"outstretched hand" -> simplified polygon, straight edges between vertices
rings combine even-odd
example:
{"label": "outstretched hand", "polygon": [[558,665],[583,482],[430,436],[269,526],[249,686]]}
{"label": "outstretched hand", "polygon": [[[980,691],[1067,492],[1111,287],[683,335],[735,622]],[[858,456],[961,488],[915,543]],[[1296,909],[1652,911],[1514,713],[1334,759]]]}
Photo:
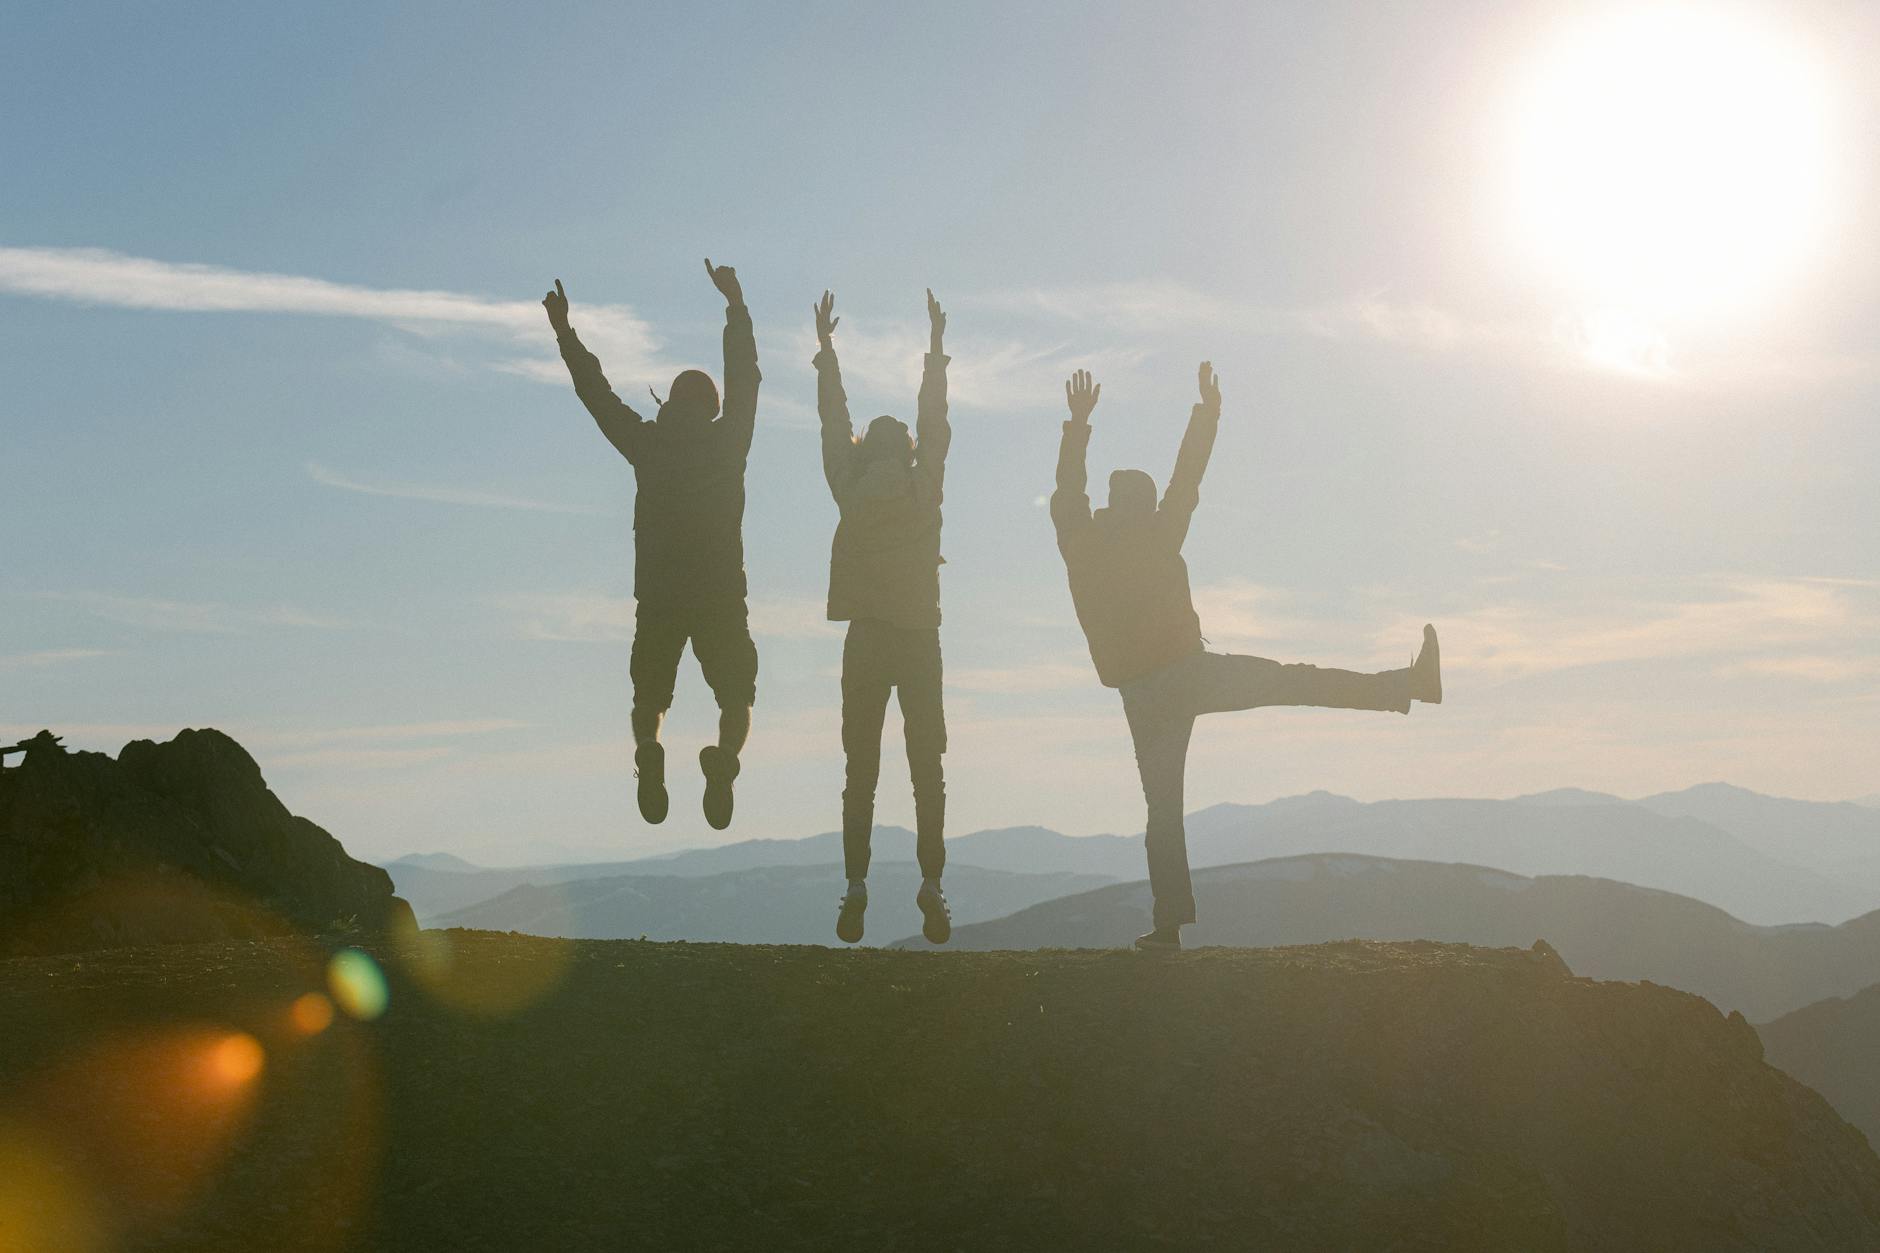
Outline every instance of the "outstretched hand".
{"label": "outstretched hand", "polygon": [[832,348],[832,335],[840,319],[833,315],[833,294],[826,289],[820,301],[813,307],[817,337],[821,348],[827,350]]}
{"label": "outstretched hand", "polygon": [[930,287],[926,291],[927,309],[930,321],[930,352],[937,355],[942,353],[942,344],[946,321],[946,315],[933,295]]}
{"label": "outstretched hand", "polygon": [[1198,379],[1202,403],[1206,407],[1218,411],[1221,403],[1221,397],[1218,378],[1214,373],[1210,362],[1204,361],[1199,364]]}
{"label": "outstretched hand", "polygon": [[716,288],[722,293],[728,305],[742,305],[744,302],[739,281],[734,268],[729,265],[714,267],[708,257],[703,260],[708,274]]}
{"label": "outstretched hand", "polygon": [[552,327],[559,334],[569,329],[569,302],[561,281],[557,277],[554,290],[547,292],[542,302]]}
{"label": "outstretched hand", "polygon": [[1087,370],[1077,370],[1065,385],[1067,401],[1072,416],[1071,421],[1078,425],[1087,425],[1091,412],[1097,404],[1100,394],[1100,384],[1095,384]]}

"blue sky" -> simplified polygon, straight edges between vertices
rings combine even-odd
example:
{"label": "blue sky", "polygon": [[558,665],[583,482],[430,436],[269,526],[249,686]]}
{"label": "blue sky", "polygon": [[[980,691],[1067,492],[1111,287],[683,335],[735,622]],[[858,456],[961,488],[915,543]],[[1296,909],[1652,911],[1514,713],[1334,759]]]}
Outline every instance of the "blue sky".
{"label": "blue sky", "polygon": [[[572,397],[536,300],[556,276],[623,395],[717,359],[721,308],[699,258],[737,265],[756,321],[765,381],[751,466],[746,542],[763,676],[733,837],[801,835],[837,825],[839,630],[819,620],[833,516],[816,461],[810,301],[830,286],[856,413],[912,411],[929,284],[949,309],[954,406],[944,581],[953,829],[1035,822],[1074,832],[1140,829],[1140,798],[1117,701],[1090,674],[1045,515],[1066,374],[1086,366],[1105,384],[1091,464],[1168,471],[1202,357],[1222,376],[1224,428],[1187,551],[1207,632],[1217,647],[1364,668],[1404,664],[1426,618],[1443,629],[1450,702],[1406,719],[1282,710],[1209,719],[1195,740],[1190,807],[1327,788],[1363,797],[1512,793],[1572,783],[1636,794],[1713,778],[1824,799],[1872,792],[1880,709],[1875,182],[1869,161],[1880,16],[1858,5],[1710,6],[1803,49],[1826,92],[1828,223],[1780,282],[1725,317],[1622,310],[1615,367],[1607,306],[1506,242],[1509,115],[1565,18],[1553,5],[605,6],[140,7],[13,6],[0,19],[0,468],[0,736],[51,726],[90,749],[212,724],[247,743],[284,799],[369,857],[442,847],[487,861],[640,853],[713,840],[682,768],[668,824],[648,829],[633,812],[626,731],[632,477]],[[688,661],[668,739],[683,764],[710,732],[710,697]],[[906,820],[905,778],[886,769],[881,818]]]}

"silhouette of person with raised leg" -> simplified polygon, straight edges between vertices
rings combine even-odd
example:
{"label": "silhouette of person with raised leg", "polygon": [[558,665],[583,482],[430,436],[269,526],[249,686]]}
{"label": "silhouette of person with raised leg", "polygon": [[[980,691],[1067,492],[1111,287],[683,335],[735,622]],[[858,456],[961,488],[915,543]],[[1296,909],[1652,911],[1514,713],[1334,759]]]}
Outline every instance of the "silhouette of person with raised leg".
{"label": "silhouette of person with raised leg", "polygon": [[1195,720],[1201,714],[1282,705],[1407,712],[1412,701],[1441,703],[1440,662],[1436,632],[1426,624],[1421,651],[1409,668],[1372,674],[1206,651],[1181,552],[1218,429],[1221,392],[1209,362],[1199,367],[1200,402],[1194,406],[1166,492],[1158,506],[1154,480],[1141,470],[1118,470],[1110,476],[1108,506],[1093,512],[1086,489],[1089,418],[1101,391],[1084,370],[1065,383],[1071,418],[1065,422],[1050,508],[1076,611],[1101,683],[1119,690],[1130,729],[1147,807],[1146,852],[1153,899],[1153,927],[1135,945],[1149,950],[1179,950],[1181,926],[1197,921],[1182,819],[1186,756]]}
{"label": "silhouette of person with raised leg", "polygon": [[672,702],[678,666],[688,641],[720,708],[718,741],[700,751],[704,816],[715,830],[730,825],[740,752],[748,737],[759,661],[749,628],[742,537],[746,469],[761,378],[750,316],[734,269],[705,259],[707,274],[727,302],[723,344],[725,389],[722,416],[717,388],[708,374],[691,368],[678,374],[650,422],[614,394],[596,357],[583,346],[569,323],[569,303],[559,278],[543,302],[578,395],[606,437],[633,467],[637,486],[634,515],[636,626],[629,665],[634,693],[631,715],[639,810],[649,823],[663,822],[669,807],[660,725]]}
{"label": "silhouette of person with raised leg", "polygon": [[861,941],[885,711],[891,692],[898,693],[915,804],[918,861],[923,878],[917,896],[926,938],[937,945],[950,939],[950,912],[943,892],[945,792],[942,759],[946,747],[940,642],[939,570],[943,474],[951,436],[947,415],[945,314],[928,290],[930,341],[918,397],[915,438],[901,421],[886,415],[875,418],[859,440],[854,435],[832,337],[837,323],[829,291],[813,309],[820,349],[815,357],[825,476],[840,513],[832,547],[827,617],[849,623],[842,662],[842,740],[847,760],[842,819],[847,889],[840,906],[836,935],[847,944]]}

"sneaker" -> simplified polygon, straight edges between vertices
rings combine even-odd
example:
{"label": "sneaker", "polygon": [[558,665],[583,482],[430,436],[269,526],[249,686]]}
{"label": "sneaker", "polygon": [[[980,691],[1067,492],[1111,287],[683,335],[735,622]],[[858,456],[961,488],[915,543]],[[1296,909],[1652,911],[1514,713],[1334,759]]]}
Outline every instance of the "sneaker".
{"label": "sneaker", "polygon": [[1179,952],[1182,947],[1179,926],[1158,927],[1147,933],[1137,937],[1134,942],[1134,948],[1142,951]]}
{"label": "sneaker", "polygon": [[835,931],[839,939],[848,944],[858,943],[864,936],[863,917],[867,904],[866,887],[856,886],[850,888],[842,899]]}
{"label": "sneaker", "polygon": [[937,945],[948,943],[951,932],[950,911],[943,891],[937,881],[924,881],[916,896],[916,903],[923,916],[923,934],[930,943]]}
{"label": "sneaker", "polygon": [[635,751],[635,773],[638,780],[638,806],[643,817],[649,824],[662,823],[668,813],[669,799],[664,778],[664,765],[665,755],[663,746],[655,741],[639,743]]}
{"label": "sneaker", "polygon": [[700,749],[699,760],[706,783],[703,799],[703,812],[709,825],[718,831],[727,828],[732,819],[734,798],[732,785],[740,770],[739,758],[721,747],[713,745]]}
{"label": "sneaker", "polygon": [[1423,645],[1411,668],[1411,698],[1424,703],[1442,704],[1442,688],[1440,668],[1440,653],[1436,631],[1433,625],[1426,624],[1423,630]]}

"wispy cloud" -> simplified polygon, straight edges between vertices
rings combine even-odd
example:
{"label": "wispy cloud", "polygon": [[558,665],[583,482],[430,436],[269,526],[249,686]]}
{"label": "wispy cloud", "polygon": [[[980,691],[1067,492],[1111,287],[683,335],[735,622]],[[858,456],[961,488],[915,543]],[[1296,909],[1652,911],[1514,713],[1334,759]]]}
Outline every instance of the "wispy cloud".
{"label": "wispy cloud", "polygon": [[235,634],[256,626],[280,626],[310,629],[342,629],[352,625],[345,620],[290,605],[242,607],[216,602],[184,601],[86,591],[74,592],[47,591],[35,594],[38,599],[72,604],[102,619],[151,631],[200,634]]}
{"label": "wispy cloud", "polygon": [[67,648],[30,651],[10,654],[0,654],[0,670],[30,669],[61,665],[113,655],[113,650]]}
{"label": "wispy cloud", "polygon": [[[598,593],[578,592],[570,593],[526,593],[497,598],[495,606],[513,617],[517,634],[526,639],[563,642],[616,643],[633,639],[637,603],[631,598]],[[754,597],[750,602],[750,626],[754,636],[773,639],[834,638],[840,636],[841,626],[827,620],[823,601],[808,597]]]}
{"label": "wispy cloud", "polygon": [[369,482],[340,474],[319,463],[309,462],[306,466],[307,473],[314,482],[337,489],[371,496],[464,506],[594,516],[603,516],[603,512],[584,507],[453,486],[420,484],[392,481]]}
{"label": "wispy cloud", "polygon": [[[352,318],[384,324],[425,340],[454,335],[483,341],[479,355],[483,366],[562,385],[567,375],[553,349],[543,312],[537,300],[505,300],[442,290],[376,288],[298,275],[150,259],[97,248],[0,247],[0,292],[84,304],[154,311],[209,313],[239,312]],[[674,367],[660,359],[659,344],[648,325],[625,305],[599,303],[578,305],[575,317],[584,342],[604,356],[615,379],[659,381],[671,377]]]}

